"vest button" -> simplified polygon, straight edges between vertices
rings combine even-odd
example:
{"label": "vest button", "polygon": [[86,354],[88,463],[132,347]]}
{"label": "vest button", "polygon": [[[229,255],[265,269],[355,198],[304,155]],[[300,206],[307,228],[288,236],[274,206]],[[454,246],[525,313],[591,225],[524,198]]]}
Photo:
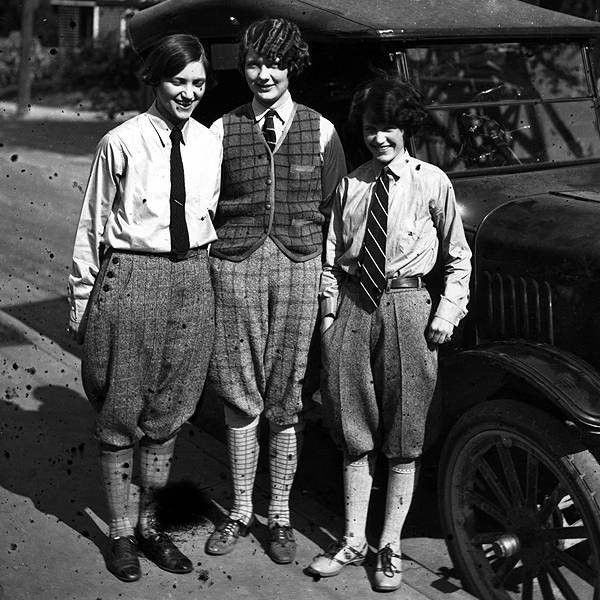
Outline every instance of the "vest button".
{"label": "vest button", "polygon": [[266,209],[269,210],[270,210],[271,206],[270,202],[269,204],[268,202],[265,206]]}
{"label": "vest button", "polygon": [[105,286],[104,284],[102,288],[103,290],[103,291],[107,292],[111,289],[109,285],[105,284]]}
{"label": "vest button", "polygon": [[119,257],[116,257],[116,256],[112,258],[112,263],[114,264],[118,264],[119,262]]}
{"label": "vest button", "polygon": [[272,181],[271,178],[269,178],[266,180],[266,184],[268,185],[271,185]]}
{"label": "vest button", "polygon": [[106,272],[106,277],[108,278],[112,278],[116,275],[115,274],[114,272],[109,270],[109,271]]}

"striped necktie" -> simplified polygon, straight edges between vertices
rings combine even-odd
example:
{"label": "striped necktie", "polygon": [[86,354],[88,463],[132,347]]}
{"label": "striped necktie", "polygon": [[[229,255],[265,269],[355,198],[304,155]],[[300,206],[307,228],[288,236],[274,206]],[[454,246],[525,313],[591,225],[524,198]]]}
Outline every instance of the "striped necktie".
{"label": "striped necktie", "polygon": [[389,169],[385,166],[376,180],[368,213],[364,240],[359,265],[359,277],[362,295],[369,312],[373,312],[377,307],[386,285],[386,251],[389,185]]}
{"label": "striped necktie", "polygon": [[266,114],[262,129],[263,135],[271,152],[273,152],[275,148],[276,142],[276,135],[274,123],[274,117],[279,115],[276,111],[271,109]]}
{"label": "striped necktie", "polygon": [[172,143],[170,158],[170,177],[171,181],[170,198],[170,226],[171,248],[171,252],[181,254],[189,251],[189,237],[185,215],[185,207],[186,195],[183,164],[180,149],[180,144],[182,141],[182,134],[181,129],[174,127],[171,131],[170,136]]}

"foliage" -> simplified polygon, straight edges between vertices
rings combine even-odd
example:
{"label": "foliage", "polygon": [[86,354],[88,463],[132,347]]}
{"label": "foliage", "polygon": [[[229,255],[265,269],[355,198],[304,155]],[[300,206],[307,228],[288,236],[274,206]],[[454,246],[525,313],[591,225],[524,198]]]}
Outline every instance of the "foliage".
{"label": "foliage", "polygon": [[[14,31],[6,38],[0,38],[0,88],[6,88],[17,84],[18,72],[20,60],[20,43],[21,37],[19,31]],[[41,45],[38,39],[34,38],[32,43],[31,54],[31,59],[33,66],[34,81],[49,80],[56,68],[56,59],[49,50]]]}
{"label": "foliage", "polygon": [[89,100],[93,109],[104,110],[110,113],[137,108],[137,92],[140,87],[140,83],[137,73],[139,66],[139,60],[136,54],[128,47],[119,52],[113,40],[105,40],[100,42],[90,43],[80,48],[71,50],[69,55],[65,56],[59,78],[60,87],[62,91],[80,90]]}

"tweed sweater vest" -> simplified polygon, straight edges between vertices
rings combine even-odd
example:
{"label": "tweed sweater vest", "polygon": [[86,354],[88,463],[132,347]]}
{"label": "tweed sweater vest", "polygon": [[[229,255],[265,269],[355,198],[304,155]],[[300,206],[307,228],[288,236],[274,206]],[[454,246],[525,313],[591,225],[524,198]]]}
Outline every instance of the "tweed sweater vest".
{"label": "tweed sweater vest", "polygon": [[300,262],[316,257],[322,252],[324,216],[319,210],[322,200],[320,145],[320,114],[304,106],[298,104],[288,131],[284,133],[275,152],[271,153],[254,118],[251,105],[243,105],[223,117],[224,135],[221,192],[214,223],[219,239],[211,245],[211,255],[234,261],[241,261],[250,255],[270,236],[277,245],[290,259]]}

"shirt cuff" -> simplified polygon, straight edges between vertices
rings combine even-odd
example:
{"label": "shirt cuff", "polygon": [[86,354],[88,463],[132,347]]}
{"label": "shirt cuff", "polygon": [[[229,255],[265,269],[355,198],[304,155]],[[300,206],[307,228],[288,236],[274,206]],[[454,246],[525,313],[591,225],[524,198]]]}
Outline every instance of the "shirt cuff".
{"label": "shirt cuff", "polygon": [[440,301],[435,312],[435,316],[443,319],[451,323],[456,327],[462,318],[466,315],[466,311],[462,310],[456,305],[445,297],[441,295]]}
{"label": "shirt cuff", "polygon": [[332,315],[335,316],[337,312],[337,297],[327,297],[321,299],[320,304],[321,313],[321,317],[328,315]]}

